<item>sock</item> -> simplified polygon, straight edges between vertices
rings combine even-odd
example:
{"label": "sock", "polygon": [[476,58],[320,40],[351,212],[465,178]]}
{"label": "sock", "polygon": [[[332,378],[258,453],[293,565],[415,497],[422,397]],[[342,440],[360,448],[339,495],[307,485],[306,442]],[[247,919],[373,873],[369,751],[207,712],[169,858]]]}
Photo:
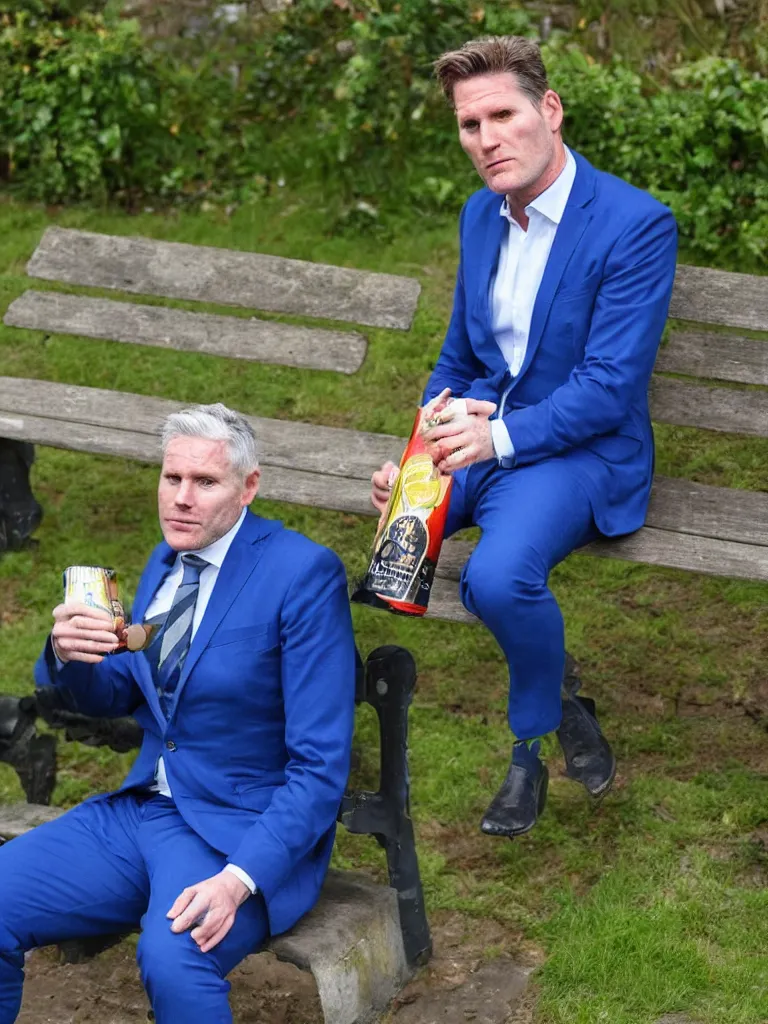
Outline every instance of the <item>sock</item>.
{"label": "sock", "polygon": [[512,760],[513,764],[523,767],[531,769],[535,767],[537,763],[541,745],[540,738],[534,738],[526,740],[515,740],[513,744]]}

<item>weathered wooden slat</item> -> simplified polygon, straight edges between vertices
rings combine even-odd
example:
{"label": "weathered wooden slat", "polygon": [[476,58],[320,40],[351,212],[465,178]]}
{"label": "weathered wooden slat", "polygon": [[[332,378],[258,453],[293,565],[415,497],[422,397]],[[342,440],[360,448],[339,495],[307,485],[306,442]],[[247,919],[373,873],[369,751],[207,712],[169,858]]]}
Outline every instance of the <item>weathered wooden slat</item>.
{"label": "weathered wooden slat", "polygon": [[359,369],[365,357],[367,341],[358,333],[314,329],[255,319],[245,319],[50,292],[28,291],[10,304],[3,321],[9,326],[138,344],[297,367],[330,370],[351,374]]}
{"label": "weathered wooden slat", "polygon": [[681,426],[691,426],[723,432],[763,437],[768,437],[768,392],[717,387],[709,387],[655,376],[652,380],[650,390],[650,403],[651,415],[654,420]]}
{"label": "weathered wooden slat", "polygon": [[758,385],[768,385],[768,342],[742,337],[706,332],[672,331],[667,344],[660,350],[656,363],[657,370],[710,379]]}
{"label": "weathered wooden slat", "polygon": [[703,485],[685,480],[656,476],[645,525],[653,528],[748,544],[768,545],[768,493]]}
{"label": "weathered wooden slat", "polygon": [[453,580],[437,576],[433,582],[427,614],[428,619],[438,619],[462,623],[477,624],[481,621],[465,609],[460,600],[457,583]]}
{"label": "weathered wooden slat", "polygon": [[[0,435],[30,440],[37,443],[96,453],[118,455],[150,462],[159,461],[158,428],[167,414],[181,407],[181,403],[150,397],[13,378],[0,378]],[[261,442],[263,466],[262,497],[361,514],[375,514],[369,502],[370,472],[388,458],[398,461],[406,440],[402,438],[269,419],[250,418]],[[650,527],[746,543],[768,544],[768,494],[706,486],[683,480],[656,477],[647,522]]]}
{"label": "weathered wooden slat", "polygon": [[[721,576],[764,581],[768,581],[768,545],[751,545],[645,527],[635,534],[622,538],[600,540],[582,548],[580,553],[613,558]],[[444,544],[436,574],[444,580],[456,581],[475,545],[470,542],[452,539]]]}
{"label": "weathered wooden slat", "polygon": [[389,328],[409,329],[415,311],[421,285],[415,279],[259,254],[136,237],[120,237],[49,226],[26,268],[30,276],[73,284],[309,316]]}
{"label": "weathered wooden slat", "polygon": [[678,265],[674,285],[669,315],[674,318],[768,332],[768,277],[763,277],[692,266]]}
{"label": "weathered wooden slat", "polygon": [[[123,455],[148,461],[159,460],[158,438],[160,426],[167,415],[184,407],[184,403],[151,397],[19,378],[0,377],[0,436],[19,437],[25,432],[36,434],[26,438],[37,443],[94,452]],[[368,481],[373,468],[389,459],[399,460],[404,443],[400,438],[290,421],[255,417],[248,417],[255,430],[263,464]]]}
{"label": "weathered wooden slat", "polygon": [[637,533],[626,538],[596,542],[583,549],[586,554],[609,557],[719,576],[763,581],[768,582],[768,547],[745,544],[649,528],[644,528]]}

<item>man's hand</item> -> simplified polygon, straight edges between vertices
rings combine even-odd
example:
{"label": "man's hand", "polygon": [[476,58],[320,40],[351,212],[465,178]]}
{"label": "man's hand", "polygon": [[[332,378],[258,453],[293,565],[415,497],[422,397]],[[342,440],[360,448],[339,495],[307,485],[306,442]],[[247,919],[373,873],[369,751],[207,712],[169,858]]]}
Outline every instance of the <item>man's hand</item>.
{"label": "man's hand", "polygon": [[383,466],[372,475],[371,481],[372,485],[371,496],[371,501],[375,508],[381,513],[386,509],[394,483],[399,473],[399,467],[388,460]]}
{"label": "man's hand", "polygon": [[435,446],[434,459],[438,468],[442,472],[450,473],[475,463],[495,458],[495,452],[493,444],[489,418],[496,410],[496,403],[468,398],[466,402],[467,416],[457,416],[425,432],[424,440],[427,447]]}
{"label": "man's hand", "polygon": [[234,873],[223,870],[218,874],[197,884],[183,889],[166,916],[174,921],[170,929],[177,934],[191,928],[191,936],[203,953],[207,952],[224,939],[234,922],[237,909],[251,894],[249,889]]}
{"label": "man's hand", "polygon": [[77,661],[95,664],[103,661],[103,656],[113,650],[118,644],[118,635],[112,630],[113,618],[105,611],[78,603],[58,605],[53,612],[55,623],[51,634],[55,653],[61,662]]}

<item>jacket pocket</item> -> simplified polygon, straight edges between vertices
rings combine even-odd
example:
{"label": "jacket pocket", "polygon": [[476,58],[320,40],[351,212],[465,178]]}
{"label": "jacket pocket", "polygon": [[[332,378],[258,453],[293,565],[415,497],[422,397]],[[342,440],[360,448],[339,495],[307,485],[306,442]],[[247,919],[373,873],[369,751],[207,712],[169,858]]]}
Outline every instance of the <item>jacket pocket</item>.
{"label": "jacket pocket", "polygon": [[272,630],[269,623],[264,624],[221,630],[214,633],[208,645],[210,649],[236,643],[248,643],[255,649],[263,648],[271,645],[272,639]]}

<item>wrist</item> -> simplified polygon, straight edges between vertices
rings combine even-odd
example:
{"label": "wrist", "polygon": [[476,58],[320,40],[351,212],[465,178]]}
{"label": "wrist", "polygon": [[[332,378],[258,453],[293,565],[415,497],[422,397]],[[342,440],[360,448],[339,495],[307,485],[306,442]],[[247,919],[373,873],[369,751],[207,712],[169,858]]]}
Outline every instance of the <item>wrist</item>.
{"label": "wrist", "polygon": [[228,891],[239,908],[252,894],[252,892],[248,885],[234,872],[225,868],[221,873]]}

